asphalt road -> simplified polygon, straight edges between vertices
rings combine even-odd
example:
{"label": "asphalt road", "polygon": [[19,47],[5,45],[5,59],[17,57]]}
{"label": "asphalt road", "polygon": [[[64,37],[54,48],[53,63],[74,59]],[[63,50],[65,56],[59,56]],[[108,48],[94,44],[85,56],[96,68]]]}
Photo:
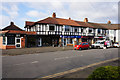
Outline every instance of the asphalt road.
{"label": "asphalt road", "polygon": [[111,59],[118,57],[118,48],[110,48],[108,49],[92,49],[79,51],[77,50],[59,51],[55,52],[51,52],[35,54],[22,55],[14,56],[3,56],[2,59],[2,74],[3,78],[38,78],[49,75],[54,74],[60,72],[61,72],[75,68],[76,68],[88,65],[94,63],[106,60]]}

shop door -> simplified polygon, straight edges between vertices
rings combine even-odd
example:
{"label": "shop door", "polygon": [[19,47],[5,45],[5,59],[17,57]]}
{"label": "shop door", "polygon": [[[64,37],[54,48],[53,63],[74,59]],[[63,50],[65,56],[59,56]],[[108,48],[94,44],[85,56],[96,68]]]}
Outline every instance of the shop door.
{"label": "shop door", "polygon": [[21,38],[15,38],[15,42],[16,48],[21,48]]}

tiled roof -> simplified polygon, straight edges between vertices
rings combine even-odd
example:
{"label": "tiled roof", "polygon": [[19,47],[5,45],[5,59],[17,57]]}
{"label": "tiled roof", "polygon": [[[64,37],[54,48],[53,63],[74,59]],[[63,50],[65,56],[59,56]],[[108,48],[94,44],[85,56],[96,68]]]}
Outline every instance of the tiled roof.
{"label": "tiled roof", "polygon": [[30,32],[26,31],[22,31],[10,30],[6,30],[4,31],[0,31],[0,34],[10,33],[15,34],[24,34],[31,35],[35,35],[36,33],[37,32],[28,31]]}
{"label": "tiled roof", "polygon": [[[68,19],[57,18],[49,17],[47,18],[46,18],[42,20],[36,22],[32,22],[26,21],[26,25],[32,26],[33,25],[37,23],[46,24],[53,24],[64,25],[77,26],[75,27],[79,26],[86,27],[95,28],[108,29],[120,29],[120,24],[107,24],[108,23],[105,24],[99,23],[85,22]],[[119,25],[119,27],[117,26]]]}
{"label": "tiled roof", "polygon": [[41,20],[35,23],[41,23],[54,24],[64,25],[77,26],[81,26],[73,20],[65,19],[60,18],[56,18],[48,17],[48,18]]}
{"label": "tiled roof", "polygon": [[8,26],[2,29],[2,31],[7,30],[18,30],[16,31],[20,30],[18,31],[24,31],[22,29],[15,25],[14,24],[12,21],[11,24]]}
{"label": "tiled roof", "polygon": [[34,24],[36,22],[29,21],[25,21],[25,27],[28,26],[30,26]]}

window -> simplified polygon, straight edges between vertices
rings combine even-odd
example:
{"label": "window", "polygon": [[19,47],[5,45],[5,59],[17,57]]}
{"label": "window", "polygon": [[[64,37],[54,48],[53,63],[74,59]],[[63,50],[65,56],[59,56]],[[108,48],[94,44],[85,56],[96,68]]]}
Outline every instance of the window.
{"label": "window", "polygon": [[20,43],[20,39],[16,39],[16,43]]}
{"label": "window", "polygon": [[6,38],[7,37],[3,36],[3,45],[7,44],[6,43]]}
{"label": "window", "polygon": [[88,43],[85,44],[88,45]]}
{"label": "window", "polygon": [[53,30],[55,30],[55,27],[53,26],[49,26],[49,30],[55,31]]}
{"label": "window", "polygon": [[81,33],[83,33],[83,29],[81,29]]}
{"label": "window", "polygon": [[75,28],[75,32],[78,32],[78,30],[79,29]]}
{"label": "window", "polygon": [[65,31],[70,31],[70,26],[65,26]]}
{"label": "window", "polygon": [[100,33],[100,31],[102,30],[98,29],[98,33]]}
{"label": "window", "polygon": [[81,44],[84,45],[85,45],[85,43]]}
{"label": "window", "polygon": [[7,38],[7,44],[10,45],[15,45],[15,37],[11,36],[10,36],[8,37]]}
{"label": "window", "polygon": [[92,33],[92,29],[89,29],[89,33]]}

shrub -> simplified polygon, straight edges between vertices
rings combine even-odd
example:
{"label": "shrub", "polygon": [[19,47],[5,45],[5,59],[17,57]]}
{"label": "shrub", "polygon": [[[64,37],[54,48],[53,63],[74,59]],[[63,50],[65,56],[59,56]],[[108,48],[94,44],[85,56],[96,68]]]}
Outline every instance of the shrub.
{"label": "shrub", "polygon": [[117,66],[102,66],[104,67],[100,67],[93,71],[94,72],[90,75],[89,75],[87,80],[120,80],[120,65],[119,67]]}

